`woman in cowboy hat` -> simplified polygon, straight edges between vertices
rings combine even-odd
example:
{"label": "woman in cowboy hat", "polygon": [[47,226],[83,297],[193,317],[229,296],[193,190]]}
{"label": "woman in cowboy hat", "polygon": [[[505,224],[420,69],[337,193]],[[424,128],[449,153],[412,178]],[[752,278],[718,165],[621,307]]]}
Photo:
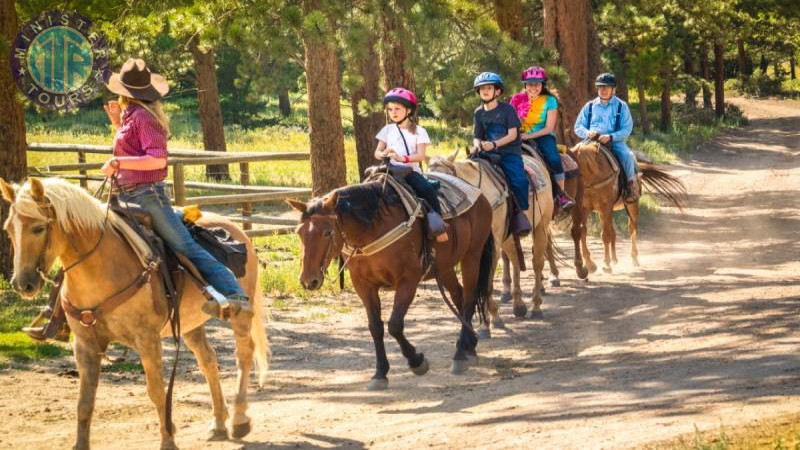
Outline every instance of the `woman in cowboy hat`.
{"label": "woman in cowboy hat", "polygon": [[164,181],[167,175],[167,141],[169,134],[169,119],[163,111],[161,100],[170,88],[162,75],[151,73],[142,59],[129,59],[122,67],[120,73],[113,73],[106,85],[110,92],[120,95],[118,101],[111,101],[103,107],[116,131],[113,146],[113,156],[100,169],[108,176],[116,174],[119,187],[119,199],[123,202],[136,203],[148,211],[152,217],[153,228],[170,248],[185,255],[217,292],[218,301],[209,301],[202,308],[209,315],[220,316],[220,303],[230,302],[236,311],[252,314],[251,306],[234,274],[195,241],[171,206],[170,200],[166,193]]}

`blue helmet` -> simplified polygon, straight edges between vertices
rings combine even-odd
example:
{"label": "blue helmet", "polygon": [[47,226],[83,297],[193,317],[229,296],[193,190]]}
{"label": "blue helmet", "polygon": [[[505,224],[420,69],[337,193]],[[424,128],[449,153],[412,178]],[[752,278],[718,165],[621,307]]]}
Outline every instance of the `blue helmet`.
{"label": "blue helmet", "polygon": [[476,89],[484,85],[494,85],[504,90],[504,83],[502,79],[498,74],[490,72],[481,72],[474,80],[473,85],[473,89]]}

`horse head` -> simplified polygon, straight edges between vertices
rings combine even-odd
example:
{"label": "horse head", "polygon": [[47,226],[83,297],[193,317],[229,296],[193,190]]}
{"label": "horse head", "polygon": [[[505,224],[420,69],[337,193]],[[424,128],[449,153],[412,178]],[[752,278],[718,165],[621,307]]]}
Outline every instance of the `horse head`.
{"label": "horse head", "polygon": [[295,231],[300,237],[302,253],[300,281],[303,287],[310,290],[317,290],[323,285],[325,273],[331,261],[341,252],[344,242],[339,230],[336,206],[338,195],[337,191],[335,191],[320,199],[314,199],[307,203],[291,199],[286,200],[288,204],[302,213],[300,222]]}

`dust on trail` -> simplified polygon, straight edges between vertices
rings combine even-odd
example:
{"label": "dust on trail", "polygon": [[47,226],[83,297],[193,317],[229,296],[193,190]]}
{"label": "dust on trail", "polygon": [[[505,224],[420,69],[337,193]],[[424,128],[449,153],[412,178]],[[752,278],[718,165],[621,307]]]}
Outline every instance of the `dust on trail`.
{"label": "dust on trail", "polygon": [[[641,270],[629,266],[627,239],[618,241],[620,264],[612,275],[594,273],[588,283],[577,281],[572,270],[562,269],[562,287],[548,290],[544,321],[514,320],[508,305],[502,308],[510,328],[479,344],[480,365],[461,377],[448,373],[458,327],[430,283],[423,286],[407,320],[406,335],[430,359],[431,371],[420,378],[410,373],[392,337],[386,336],[391,366],[389,391],[373,393],[364,390],[375,363],[364,313],[356,297],[348,295],[272,312],[273,371],[265,388],[250,395],[254,431],[241,442],[207,443],[203,440],[210,418],[210,400],[201,376],[188,355],[176,385],[178,442],[181,447],[222,449],[471,447],[486,448],[615,448],[640,446],[698,429],[712,429],[800,409],[800,335],[797,331],[800,284],[800,103],[735,99],[753,121],[750,126],[724,134],[675,167],[690,191],[690,201],[683,214],[666,207],[641,234]],[[77,379],[56,375],[72,362],[65,361],[32,371],[10,370],[0,374],[0,448],[70,448],[74,439]],[[156,416],[145,394],[142,375],[103,374],[92,429],[94,448],[157,448]],[[231,395],[234,384],[231,332],[220,325],[213,327],[214,342],[223,362],[225,392]],[[601,247],[595,238],[591,244],[595,259],[602,260]],[[534,286],[528,273],[524,287],[528,293]]]}

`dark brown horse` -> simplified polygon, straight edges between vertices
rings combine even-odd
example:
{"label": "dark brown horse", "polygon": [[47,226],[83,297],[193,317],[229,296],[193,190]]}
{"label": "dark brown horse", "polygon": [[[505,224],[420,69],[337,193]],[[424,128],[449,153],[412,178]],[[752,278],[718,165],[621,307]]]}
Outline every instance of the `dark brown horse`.
{"label": "dark brown horse", "polygon": [[[306,203],[290,200],[289,204],[303,213],[296,231],[302,240],[303,254],[300,281],[305,288],[313,290],[321,286],[328,266],[335,257],[353,255],[347,262],[354,288],[365,306],[376,353],[376,371],[368,386],[370,390],[387,389],[389,365],[384,345],[384,331],[379,290],[385,288],[395,290],[394,302],[387,330],[397,341],[412,371],[419,376],[426,373],[429,367],[426,359],[404,336],[404,318],[414,298],[420,281],[432,278],[435,273],[450,295],[463,321],[451,372],[459,374],[467,370],[469,359],[476,357],[477,338],[469,325],[478,305],[481,310],[488,300],[494,248],[491,232],[492,208],[482,194],[466,212],[447,221],[449,240],[442,243],[429,240],[420,220],[409,216],[398,195],[392,188],[374,181],[335,190],[323,197]],[[405,222],[404,235],[383,248],[370,247]],[[434,271],[423,266],[423,255],[426,245],[432,245],[435,250]],[[459,283],[455,269],[460,262],[463,285]]]}

